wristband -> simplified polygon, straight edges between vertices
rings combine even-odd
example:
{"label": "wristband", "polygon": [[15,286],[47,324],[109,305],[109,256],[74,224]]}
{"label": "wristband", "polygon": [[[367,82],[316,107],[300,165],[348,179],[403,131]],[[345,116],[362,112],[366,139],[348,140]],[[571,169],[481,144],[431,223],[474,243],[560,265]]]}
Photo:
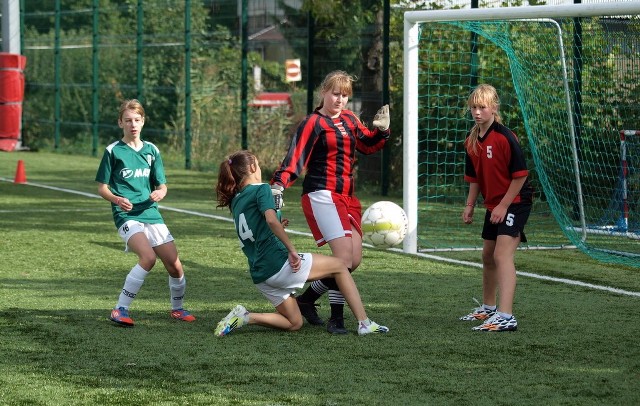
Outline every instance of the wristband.
{"label": "wristband", "polygon": [[475,203],[466,203],[466,206],[474,207],[476,206]]}

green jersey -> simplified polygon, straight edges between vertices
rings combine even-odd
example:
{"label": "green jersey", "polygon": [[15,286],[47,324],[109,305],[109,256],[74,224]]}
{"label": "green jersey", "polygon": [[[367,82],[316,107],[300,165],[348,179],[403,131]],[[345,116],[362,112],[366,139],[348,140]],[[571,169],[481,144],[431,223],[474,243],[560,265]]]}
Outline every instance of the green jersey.
{"label": "green jersey", "polygon": [[247,256],[252,279],[255,284],[263,282],[278,272],[288,259],[288,252],[285,246],[274,234],[265,220],[264,213],[268,210],[276,210],[270,186],[265,183],[247,185],[234,197],[231,203],[231,211],[234,218],[234,222],[243,252]]}
{"label": "green jersey", "polygon": [[95,180],[100,183],[107,184],[114,195],[128,199],[133,205],[133,209],[128,212],[123,211],[120,207],[112,203],[112,211],[116,227],[120,228],[126,221],[133,220],[151,224],[162,224],[164,221],[158,209],[158,204],[149,198],[151,192],[158,186],[166,183],[163,164],[159,150],[154,144],[144,141],[141,149],[137,151],[122,141],[118,141],[107,146],[97,172]]}

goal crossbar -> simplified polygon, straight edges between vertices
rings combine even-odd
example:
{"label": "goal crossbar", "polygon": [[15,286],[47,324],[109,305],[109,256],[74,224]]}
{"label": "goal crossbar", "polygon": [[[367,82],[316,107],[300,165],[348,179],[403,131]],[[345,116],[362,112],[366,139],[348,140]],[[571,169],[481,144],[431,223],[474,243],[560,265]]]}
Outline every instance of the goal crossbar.
{"label": "goal crossbar", "polygon": [[414,24],[422,22],[463,21],[483,21],[513,19],[544,18],[586,17],[620,15],[635,15],[640,13],[640,4],[636,2],[607,2],[605,3],[579,4],[556,6],[549,5],[543,6],[527,6],[492,8],[455,9],[451,10],[429,10],[407,11],[404,15],[405,24]]}
{"label": "goal crossbar", "polygon": [[419,51],[419,24],[429,22],[468,21],[520,20],[550,18],[577,18],[582,17],[640,15],[640,2],[609,2],[591,4],[578,4],[558,6],[521,6],[517,7],[440,10],[428,10],[408,11],[404,13],[404,93],[403,98],[404,108],[403,163],[403,206],[408,218],[408,232],[403,243],[403,251],[409,253],[418,253],[418,154],[419,146],[418,125]]}

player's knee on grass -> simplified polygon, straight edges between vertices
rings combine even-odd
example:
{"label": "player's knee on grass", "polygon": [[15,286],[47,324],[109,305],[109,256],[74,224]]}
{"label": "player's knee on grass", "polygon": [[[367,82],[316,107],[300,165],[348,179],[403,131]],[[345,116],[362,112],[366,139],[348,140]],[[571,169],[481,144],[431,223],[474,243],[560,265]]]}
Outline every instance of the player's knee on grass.
{"label": "player's knee on grass", "polygon": [[289,327],[288,331],[296,331],[300,330],[303,324],[303,322],[301,318],[298,322],[292,323],[290,329]]}
{"label": "player's knee on grass", "polygon": [[287,328],[287,331],[296,331],[301,329],[304,323],[304,321],[301,313],[299,311],[298,314],[286,319],[289,321],[290,325],[291,326]]}

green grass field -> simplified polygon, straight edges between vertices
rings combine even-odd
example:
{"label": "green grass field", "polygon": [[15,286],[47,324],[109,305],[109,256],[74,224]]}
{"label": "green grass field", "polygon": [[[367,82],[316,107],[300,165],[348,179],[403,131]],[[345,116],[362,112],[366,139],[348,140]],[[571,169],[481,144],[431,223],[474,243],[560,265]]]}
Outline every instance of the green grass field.
{"label": "green grass field", "polygon": [[[476,324],[458,321],[458,317],[475,307],[471,297],[481,297],[481,273],[478,266],[366,249],[363,264],[354,274],[370,317],[392,329],[388,335],[357,337],[352,315],[346,321],[353,334],[333,337],[320,328],[305,325],[299,332],[288,333],[250,326],[221,339],[213,336],[213,327],[238,302],[255,311],[271,311],[270,305],[251,284],[245,259],[237,244],[227,210],[215,210],[214,174],[168,169],[169,193],[163,203],[163,215],[176,240],[188,281],[185,305],[199,319],[191,325],[170,320],[167,274],[159,261],[130,309],[137,327],[130,329],[116,327],[107,319],[129,270],[136,263],[136,255],[123,253],[123,245],[113,224],[108,203],[96,197],[94,177],[100,159],[57,154],[20,152],[0,154],[0,282],[2,296],[0,362],[0,405],[402,405],[475,404],[640,405],[640,318],[640,269],[601,264],[576,251],[522,251],[517,254],[517,270],[530,274],[585,282],[596,287],[569,284],[520,275],[515,307],[520,329],[513,333],[476,333],[469,329]],[[298,206],[299,190],[287,191],[285,216],[291,218],[292,239],[300,251],[329,252],[315,247]],[[13,184],[18,159],[24,159],[28,184]],[[447,258],[479,263],[479,252],[449,253]],[[361,197],[365,206],[382,197],[368,194]],[[329,310],[325,298],[319,312],[325,317]],[[601,290],[602,285],[619,291]]]}

